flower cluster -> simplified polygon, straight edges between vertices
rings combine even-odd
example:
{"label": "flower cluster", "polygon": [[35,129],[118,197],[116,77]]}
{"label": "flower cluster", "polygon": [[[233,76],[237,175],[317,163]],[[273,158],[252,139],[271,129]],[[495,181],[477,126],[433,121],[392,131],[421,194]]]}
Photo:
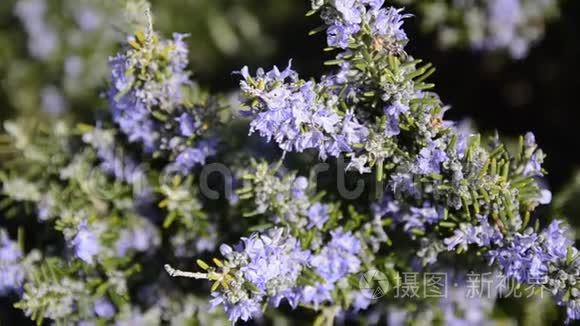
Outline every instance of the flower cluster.
{"label": "flower cluster", "polygon": [[514,279],[523,284],[536,284],[546,287],[558,300],[558,304],[566,307],[568,320],[575,320],[580,318],[580,294],[576,287],[576,281],[580,273],[580,266],[577,259],[578,253],[577,249],[573,247],[574,243],[566,234],[567,228],[563,226],[561,221],[555,220],[543,232],[537,233],[529,228],[522,233],[518,233],[506,240],[494,250],[489,251],[489,263],[495,263],[500,266],[500,270],[507,276]]}
{"label": "flower cluster", "polygon": [[301,250],[299,242],[294,238],[285,234],[282,229],[272,231],[269,235],[265,234],[261,235],[254,234],[248,238],[242,238],[242,243],[235,250],[226,245],[221,245],[220,250],[227,260],[225,268],[233,271],[226,275],[232,274],[232,280],[227,282],[223,293],[215,293],[211,304],[215,305],[223,303],[230,320],[235,321],[241,319],[246,321],[261,313],[261,303],[265,300],[264,296],[271,296],[273,305],[278,306],[281,300],[285,298],[295,307],[298,301],[294,289],[297,285],[297,280],[310,255],[308,251]]}
{"label": "flower cluster", "polygon": [[[403,52],[407,39],[402,29],[403,20],[410,16],[395,8],[381,9],[382,1],[339,1],[336,5],[326,4],[319,8],[325,21],[328,26],[329,46],[342,50],[331,63],[340,65],[340,70],[325,77],[319,82],[300,80],[295,72],[289,68],[281,72],[276,68],[267,73],[260,69],[256,77],[251,77],[245,67],[241,73],[244,79],[241,83],[242,96],[254,117],[251,123],[251,132],[255,130],[268,140],[274,139],[285,152],[301,151],[311,148],[316,149],[322,159],[343,154],[351,159],[347,169],[368,173],[374,165],[379,170],[399,149],[398,139],[402,131],[420,127],[418,141],[424,147],[414,169],[423,174],[439,173],[439,166],[448,160],[442,141],[433,139],[436,133],[425,126],[440,120],[444,111],[436,94],[425,92],[433,86],[423,81],[435,70],[428,65],[417,67],[421,60],[412,60]],[[365,39],[364,44],[352,44],[347,50],[333,43],[332,36],[336,29],[346,26],[359,26],[347,38]],[[381,64],[365,65],[370,55]],[[388,72],[382,75],[380,68]]]}
{"label": "flower cluster", "polygon": [[266,73],[260,68],[255,77],[250,77],[247,66],[240,71],[244,79],[241,83],[241,88],[245,97],[258,102],[250,108],[257,115],[251,123],[250,133],[257,132],[269,141],[274,139],[284,151],[293,152],[302,152],[308,149],[315,149],[323,160],[330,156],[336,157],[343,153],[351,153],[357,145],[363,144],[368,136],[368,129],[359,123],[352,110],[341,113],[338,108],[338,96],[332,95],[322,98],[320,94],[325,93],[324,86],[308,81],[299,80],[298,74],[289,66],[281,73],[277,67]]}
{"label": "flower cluster", "polygon": [[313,305],[317,307],[322,303],[334,301],[332,294],[348,276],[359,271],[361,262],[357,255],[360,254],[360,242],[352,233],[338,229],[331,232],[332,239],[315,254],[310,249],[302,249],[300,242],[282,229],[272,229],[262,234],[254,234],[247,238],[242,238],[242,242],[234,248],[224,244],[220,248],[222,255],[226,258],[225,262],[216,261],[218,269],[208,268],[207,279],[217,279],[222,285],[220,292],[213,292],[212,306],[222,304],[231,321],[235,322],[240,319],[246,321],[262,314],[261,305],[265,303],[277,307],[285,300],[294,310],[300,304]]}
{"label": "flower cluster", "polygon": [[[394,8],[382,9],[382,1],[338,1],[335,6],[323,5],[314,7],[322,10],[322,16],[328,26],[327,33],[329,46],[345,50],[336,57],[341,69],[335,73],[324,77],[320,82],[300,80],[296,72],[289,67],[281,73],[276,67],[266,74],[261,68],[255,77],[249,75],[247,67],[243,68],[241,73],[244,79],[241,83],[242,95],[255,117],[251,124],[250,132],[257,131],[268,140],[274,139],[284,151],[293,151],[300,152],[311,148],[316,149],[323,160],[330,156],[349,154],[352,158],[351,168],[364,172],[369,171],[365,163],[378,159],[365,156],[356,157],[361,147],[370,152],[376,149],[375,130],[367,126],[372,123],[372,117],[356,114],[361,101],[356,97],[357,92],[367,93],[369,97],[373,97],[373,85],[368,85],[363,77],[365,72],[354,68],[353,63],[367,52],[355,50],[346,50],[353,37],[368,34],[372,37],[372,46],[378,51],[389,53],[400,53],[408,39],[401,28],[404,19],[410,16]],[[399,115],[408,109],[408,97],[399,92],[397,88],[409,88],[409,81],[404,78],[407,72],[403,70],[395,72],[400,76],[392,76],[400,81],[403,85],[390,85],[390,90],[383,96],[389,100],[394,104],[385,106],[384,111],[390,118],[382,136],[397,134]],[[375,145],[369,149],[368,143]]]}
{"label": "flower cluster", "polygon": [[[340,229],[331,231],[332,240],[316,255],[311,258],[310,264],[314,269],[315,273],[322,278],[323,282],[318,282],[312,285],[305,286],[302,290],[302,301],[307,304],[310,304],[316,307],[323,303],[333,301],[332,292],[344,285],[339,283],[345,280],[348,275],[358,273],[361,269],[361,261],[358,257],[361,250],[361,245],[359,240],[349,232],[345,232]],[[356,301],[354,302],[358,309],[364,308]]]}
{"label": "flower cluster", "polygon": [[189,73],[186,69],[188,64],[188,50],[184,40],[186,35],[174,34],[172,39],[160,39],[150,29],[147,34],[138,33],[128,39],[126,50],[111,59],[112,75],[112,86],[108,93],[113,118],[130,142],[140,143],[146,153],[164,153],[172,163],[168,166],[169,170],[185,174],[194,167],[205,164],[207,158],[216,154],[217,140],[215,135],[207,134],[208,119],[216,119],[215,112],[218,105],[213,99],[198,99],[193,97],[197,91],[195,86],[189,79]]}
{"label": "flower cluster", "polygon": [[[396,9],[392,7],[386,8],[382,8],[384,0],[341,0],[334,2],[334,5],[324,7],[321,16],[328,28],[327,33],[327,42],[329,46],[345,49],[356,39],[356,34],[363,29],[370,29],[374,35],[378,37],[377,42],[380,40],[384,42],[395,51],[402,50],[401,46],[408,41],[406,34],[402,28],[403,23],[403,19],[411,16],[407,14],[401,15],[402,9]],[[316,4],[313,9],[320,9]]]}

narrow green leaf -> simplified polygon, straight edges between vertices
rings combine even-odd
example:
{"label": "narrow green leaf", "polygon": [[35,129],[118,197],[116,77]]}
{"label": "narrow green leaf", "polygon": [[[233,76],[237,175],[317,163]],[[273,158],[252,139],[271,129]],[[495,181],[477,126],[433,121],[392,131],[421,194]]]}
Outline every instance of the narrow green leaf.
{"label": "narrow green leaf", "polygon": [[197,259],[196,262],[198,266],[204,270],[208,270],[210,266],[207,263],[200,259]]}
{"label": "narrow green leaf", "polygon": [[318,27],[310,31],[309,31],[308,35],[311,36],[312,36],[321,32],[327,29],[327,25],[322,25]]}

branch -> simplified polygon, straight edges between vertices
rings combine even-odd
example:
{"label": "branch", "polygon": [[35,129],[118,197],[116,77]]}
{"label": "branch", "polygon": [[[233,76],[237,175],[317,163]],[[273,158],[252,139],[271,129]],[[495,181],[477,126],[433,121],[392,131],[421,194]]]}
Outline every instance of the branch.
{"label": "branch", "polygon": [[168,274],[172,277],[184,277],[198,279],[208,279],[208,278],[207,274],[203,273],[187,272],[175,269],[168,264],[165,264],[164,267]]}

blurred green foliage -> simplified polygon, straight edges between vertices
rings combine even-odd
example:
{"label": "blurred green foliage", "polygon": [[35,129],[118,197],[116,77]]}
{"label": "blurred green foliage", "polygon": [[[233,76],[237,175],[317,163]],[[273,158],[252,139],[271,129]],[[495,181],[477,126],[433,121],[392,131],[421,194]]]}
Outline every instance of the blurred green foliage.
{"label": "blurred green foliage", "polygon": [[[26,113],[41,112],[50,115],[59,114],[63,108],[71,110],[82,116],[105,105],[100,101],[100,88],[105,85],[109,74],[108,58],[115,53],[121,40],[145,24],[145,1],[134,0],[7,0],[0,3],[0,74],[2,80],[0,86],[0,120],[10,117],[17,111]],[[177,0],[161,1],[152,1],[155,13],[154,21],[157,29],[163,33],[179,32],[189,34],[188,42],[191,46],[190,59],[196,75],[213,75],[227,60],[253,62],[272,54],[277,45],[268,31],[270,26],[282,23],[302,9],[291,1],[283,0],[266,2],[255,0],[228,1],[204,0],[183,1]]]}

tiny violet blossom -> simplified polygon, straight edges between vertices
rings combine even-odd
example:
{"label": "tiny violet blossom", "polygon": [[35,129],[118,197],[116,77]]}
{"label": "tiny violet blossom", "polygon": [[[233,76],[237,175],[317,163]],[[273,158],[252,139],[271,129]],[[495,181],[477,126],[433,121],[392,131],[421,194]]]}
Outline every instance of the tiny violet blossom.
{"label": "tiny violet blossom", "polygon": [[402,14],[403,9],[396,9],[392,7],[377,10],[378,5],[373,5],[373,14],[376,15],[375,21],[373,27],[376,33],[383,36],[387,37],[400,42],[407,42],[407,35],[403,29],[403,19],[413,16],[409,14]]}
{"label": "tiny violet blossom", "polygon": [[196,132],[198,125],[197,127],[196,122],[194,119],[191,114],[186,113],[182,113],[178,118],[176,118],[179,123],[180,131],[182,135],[186,137],[190,137],[194,135]]}
{"label": "tiny violet blossom", "polygon": [[415,166],[415,171],[420,174],[425,174],[440,173],[442,163],[446,162],[448,159],[448,157],[444,150],[438,148],[436,143],[432,142],[426,147],[421,150]]}
{"label": "tiny violet blossom", "polygon": [[399,102],[395,102],[395,103],[385,108],[385,113],[388,119],[387,121],[387,125],[385,129],[385,134],[388,136],[395,136],[400,133],[399,122],[399,116],[409,111],[409,108]]}
{"label": "tiny violet blossom", "polygon": [[16,242],[10,240],[6,231],[0,228],[0,295],[3,295],[10,291],[19,289],[24,280],[24,272],[18,262],[22,259],[23,254],[20,248]]}
{"label": "tiny violet blossom", "polygon": [[360,249],[360,243],[358,239],[350,233],[346,233],[339,229],[331,232],[332,236],[331,242],[317,255],[313,256],[310,262],[318,274],[324,278],[326,282],[333,283],[352,273],[359,272],[361,262],[357,255]]}
{"label": "tiny violet blossom", "polygon": [[478,219],[481,225],[475,226],[470,224],[462,223],[459,229],[455,230],[453,236],[443,240],[449,251],[459,248],[465,251],[468,249],[468,245],[475,244],[478,246],[488,246],[494,243],[499,243],[502,237],[501,233],[492,227],[485,216],[478,216]]}
{"label": "tiny violet blossom", "polygon": [[239,320],[248,321],[262,314],[261,305],[258,301],[249,299],[247,300],[242,300],[235,304],[229,303],[224,302],[224,299],[218,294],[213,294],[216,296],[209,302],[211,302],[210,306],[213,308],[221,304],[224,306],[224,310],[228,316],[229,320],[234,323]]}
{"label": "tiny violet blossom", "polygon": [[76,255],[85,262],[89,264],[93,264],[95,256],[98,255],[101,250],[101,246],[99,236],[95,231],[90,229],[86,221],[83,221],[80,225],[78,231],[76,235],[73,239],[72,244],[75,250]]}
{"label": "tiny violet blossom", "polygon": [[325,282],[306,286],[301,289],[301,302],[313,305],[316,307],[326,302],[332,302],[332,298],[331,294],[337,282],[342,280],[347,276],[359,272],[361,267],[361,262],[357,255],[360,253],[360,241],[353,235],[340,229],[331,231],[332,239],[317,255],[313,255],[310,260],[310,265],[314,268],[315,272],[323,278]]}
{"label": "tiny violet blossom", "polygon": [[94,309],[97,316],[105,318],[109,318],[113,317],[115,313],[115,309],[114,307],[108,300],[104,299],[100,299],[95,302],[95,306]]}
{"label": "tiny violet blossom", "polygon": [[328,28],[328,33],[327,42],[329,46],[341,48],[347,48],[350,40],[350,38],[353,34],[357,33],[361,28],[357,25],[353,25],[341,23],[336,23]]}
{"label": "tiny violet blossom", "polygon": [[321,230],[324,224],[329,218],[329,209],[328,205],[320,204],[321,203],[316,203],[308,209],[308,215],[309,221],[308,228],[316,227]]}
{"label": "tiny violet blossom", "polygon": [[209,157],[215,155],[217,151],[218,140],[213,138],[210,139],[202,140],[197,143],[197,147],[193,148],[187,148],[177,156],[175,162],[169,166],[168,170],[173,171],[171,170],[179,171],[184,175],[194,167],[198,165],[204,165]]}

